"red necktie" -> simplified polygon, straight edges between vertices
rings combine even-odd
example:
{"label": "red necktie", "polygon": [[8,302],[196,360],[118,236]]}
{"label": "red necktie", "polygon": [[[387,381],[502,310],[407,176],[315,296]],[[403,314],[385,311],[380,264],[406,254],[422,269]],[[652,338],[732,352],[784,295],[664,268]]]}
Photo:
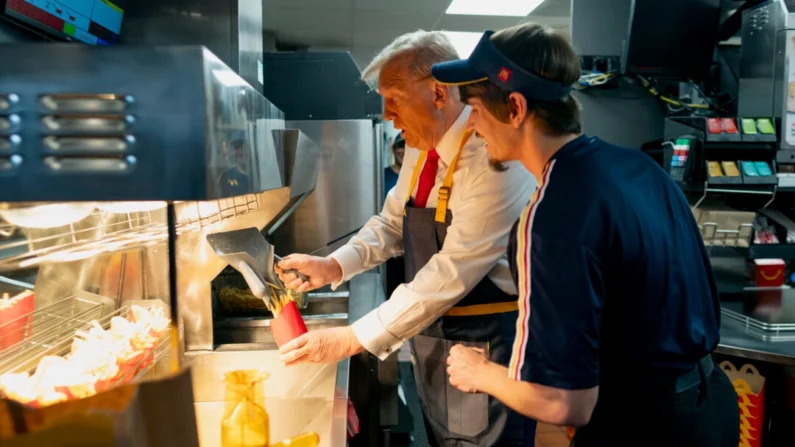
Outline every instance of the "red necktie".
{"label": "red necktie", "polygon": [[434,149],[429,151],[422,171],[420,175],[417,193],[414,202],[414,206],[418,208],[425,208],[431,191],[434,187],[437,173],[439,156],[437,151]]}

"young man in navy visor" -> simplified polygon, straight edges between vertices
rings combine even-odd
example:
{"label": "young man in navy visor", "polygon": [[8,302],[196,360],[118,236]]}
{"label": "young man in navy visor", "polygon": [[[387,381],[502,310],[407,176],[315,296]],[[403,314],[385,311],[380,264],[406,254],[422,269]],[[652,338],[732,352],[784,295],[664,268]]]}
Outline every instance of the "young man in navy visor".
{"label": "young man in navy visor", "polygon": [[578,427],[573,443],[576,447],[605,446],[737,446],[739,441],[739,416],[737,397],[728,378],[710,357],[719,340],[719,300],[711,267],[697,226],[684,195],[656,163],[640,151],[616,146],[582,134],[579,105],[569,92],[580,73],[578,56],[566,39],[537,25],[525,24],[495,33],[487,31],[469,59],[433,65],[433,75],[441,83],[460,86],[461,96],[473,108],[467,124],[481,135],[494,162],[518,160],[538,179],[538,189],[515,226],[509,249],[509,258],[520,295],[516,339],[509,368],[489,362],[480,352],[457,345],[448,356],[450,383],[463,391],[489,394],[525,416],[548,423]]}

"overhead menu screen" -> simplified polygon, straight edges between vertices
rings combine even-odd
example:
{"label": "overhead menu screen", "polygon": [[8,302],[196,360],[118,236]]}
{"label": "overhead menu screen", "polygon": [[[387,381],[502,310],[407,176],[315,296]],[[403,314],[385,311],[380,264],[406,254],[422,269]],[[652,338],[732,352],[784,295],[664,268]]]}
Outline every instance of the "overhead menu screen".
{"label": "overhead menu screen", "polygon": [[121,26],[124,13],[123,9],[116,4],[108,0],[6,0],[6,14],[15,19],[19,20],[62,38],[78,41],[93,45],[110,45],[118,43]]}

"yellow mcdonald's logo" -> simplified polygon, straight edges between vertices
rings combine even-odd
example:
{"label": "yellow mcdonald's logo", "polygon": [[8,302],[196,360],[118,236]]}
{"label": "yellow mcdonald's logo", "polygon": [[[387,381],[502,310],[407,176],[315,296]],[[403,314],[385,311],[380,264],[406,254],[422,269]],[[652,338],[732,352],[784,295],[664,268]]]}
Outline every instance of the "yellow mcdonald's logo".
{"label": "yellow mcdonald's logo", "polygon": [[238,186],[238,183],[237,179],[229,179],[228,182],[230,186]]}

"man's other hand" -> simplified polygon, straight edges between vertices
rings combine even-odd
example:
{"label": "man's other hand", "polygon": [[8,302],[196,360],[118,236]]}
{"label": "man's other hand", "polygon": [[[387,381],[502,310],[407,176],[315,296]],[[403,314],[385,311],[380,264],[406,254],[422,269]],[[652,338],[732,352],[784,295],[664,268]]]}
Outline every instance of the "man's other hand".
{"label": "man's other hand", "polygon": [[[284,258],[274,268],[280,279],[284,283],[287,288],[295,290],[299,292],[306,292],[312,290],[341,281],[343,277],[343,272],[341,267],[337,261],[332,258],[319,257],[302,254],[293,254]],[[307,277],[307,282],[301,279],[293,273],[286,272],[286,270],[295,270]]]}

